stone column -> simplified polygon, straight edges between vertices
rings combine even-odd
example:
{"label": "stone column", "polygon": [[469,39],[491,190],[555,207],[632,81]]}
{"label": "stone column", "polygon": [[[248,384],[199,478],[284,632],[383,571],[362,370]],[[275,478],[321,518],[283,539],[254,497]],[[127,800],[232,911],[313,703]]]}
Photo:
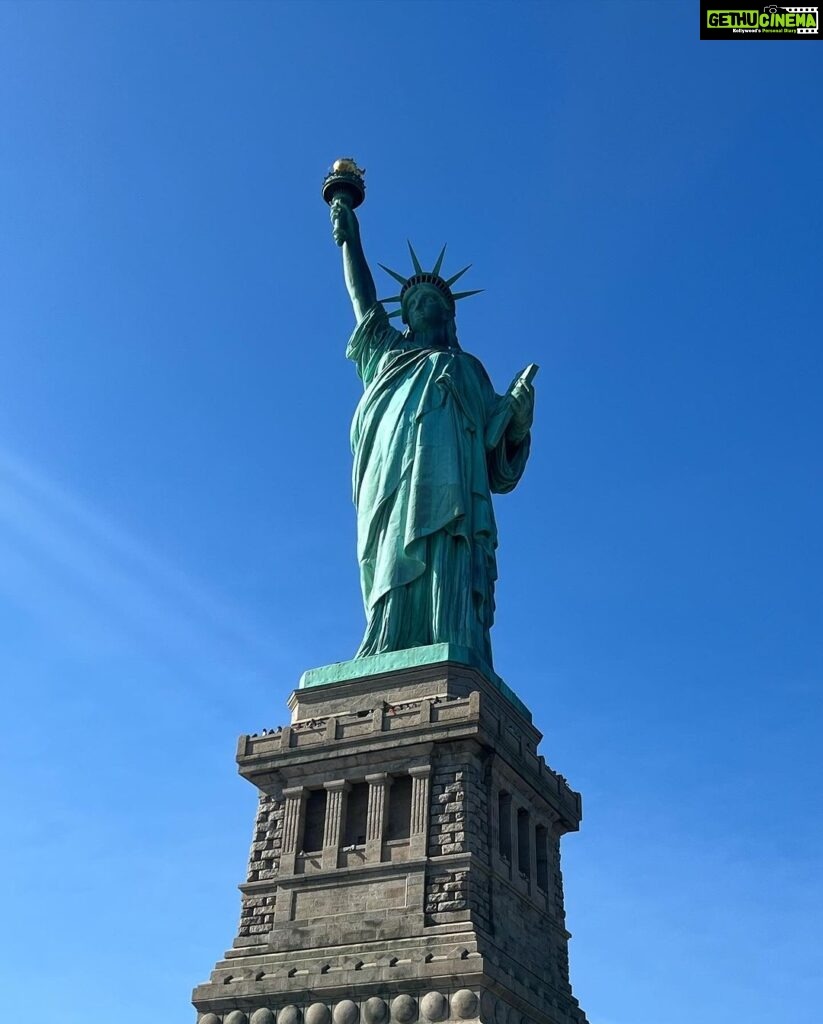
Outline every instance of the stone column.
{"label": "stone column", "polygon": [[565,915],[563,899],[563,885],[561,863],[560,839],[564,831],[559,821],[555,820],[552,824],[549,834],[549,890],[550,904],[553,908],[558,922],[563,925],[565,921]]}
{"label": "stone column", "polygon": [[536,895],[537,891],[537,850],[536,831],[537,825],[530,813],[528,838],[529,848],[529,889],[531,894]]}
{"label": "stone column", "polygon": [[491,821],[490,838],[490,861],[491,865],[496,866],[500,864],[500,832],[499,809],[499,786],[493,783],[490,789],[490,817]]}
{"label": "stone column", "polygon": [[525,882],[520,878],[519,863],[518,801],[514,792],[512,792],[510,803],[510,825],[511,847],[510,853],[511,859],[511,882],[521,891],[525,891],[526,887]]}
{"label": "stone column", "polygon": [[411,858],[426,857],[430,803],[430,786],[431,764],[410,768],[409,773],[412,778],[411,813],[410,830],[410,845],[409,854]]}
{"label": "stone column", "polygon": [[380,862],[382,858],[383,835],[385,831],[387,814],[387,793],[391,780],[387,773],[383,772],[364,776],[369,785],[366,840],[366,862]]}
{"label": "stone column", "polygon": [[283,840],[281,863],[281,871],[285,874],[294,874],[296,857],[298,852],[302,834],[306,792],[302,785],[284,789],[283,794],[285,805]]}
{"label": "stone column", "polygon": [[350,789],[350,784],[343,780],[338,780],[323,784],[327,795],[323,842],[322,866],[325,870],[339,867],[339,852],[341,840],[342,826],[343,795]]}

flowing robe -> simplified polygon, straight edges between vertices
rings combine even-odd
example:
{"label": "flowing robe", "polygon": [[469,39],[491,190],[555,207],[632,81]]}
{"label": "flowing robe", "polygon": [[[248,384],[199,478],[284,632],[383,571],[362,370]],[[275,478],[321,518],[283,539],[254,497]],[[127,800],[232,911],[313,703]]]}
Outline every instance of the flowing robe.
{"label": "flowing robe", "polygon": [[354,454],[353,495],[357,513],[358,559],[368,627],[356,657],[444,642],[471,648],[492,666],[489,631],[493,621],[497,533],[490,492],[503,493],[515,488],[528,459],[530,436],[517,445],[504,438],[490,450],[485,446],[486,425],[501,403],[480,361],[458,348],[424,348],[391,326],[383,306],[375,304],[352,333],[346,355],[355,362],[365,389],[355,412],[350,436]]}

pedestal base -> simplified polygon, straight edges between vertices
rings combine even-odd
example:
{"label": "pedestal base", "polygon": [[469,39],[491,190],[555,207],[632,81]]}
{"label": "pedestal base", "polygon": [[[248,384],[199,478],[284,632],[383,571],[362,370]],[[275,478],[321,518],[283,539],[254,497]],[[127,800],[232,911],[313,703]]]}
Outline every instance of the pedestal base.
{"label": "pedestal base", "polygon": [[540,737],[522,703],[507,696],[497,680],[458,660],[436,661],[386,671],[365,659],[375,671],[352,678],[348,663],[328,668],[341,674],[340,681],[329,682],[326,668],[308,673],[289,700],[293,721],[276,731],[239,738],[239,772],[259,788],[260,798],[237,938],[206,984],[195,989],[193,999],[203,1024],[377,1024],[475,1020],[500,1024],[587,1024],[570,988],[559,854],[559,836],[580,826],[580,799],[536,752]]}

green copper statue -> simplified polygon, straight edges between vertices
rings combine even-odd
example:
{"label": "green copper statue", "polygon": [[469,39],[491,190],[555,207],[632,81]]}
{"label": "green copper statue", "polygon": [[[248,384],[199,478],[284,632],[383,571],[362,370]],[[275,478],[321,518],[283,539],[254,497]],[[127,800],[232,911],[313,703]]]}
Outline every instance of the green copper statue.
{"label": "green copper statue", "polygon": [[[342,249],[345,280],[357,322],[345,354],[354,361],[365,388],[351,427],[354,502],[357,510],[358,558],[368,627],[356,657],[441,643],[456,644],[475,652],[491,667],[490,627],[493,621],[497,534],[491,494],[512,491],[522,475],[528,458],[534,401],[534,364],[517,377],[506,395],[497,395],[480,361],[460,349],[455,328],[455,301],[476,292],[453,293],[451,287],[468,268],[445,280],[440,274],[445,247],[431,272],[424,271],[409,244],[414,271],[409,278],[383,267],[402,287],[393,299],[378,300],[373,278],[365,258],[354,208],[362,202],[365,186],[355,162],[343,159],[334,164],[323,192],[330,205],[334,240]],[[407,330],[397,331],[388,320],[399,314]],[[382,302],[400,301],[400,309],[389,315]]]}

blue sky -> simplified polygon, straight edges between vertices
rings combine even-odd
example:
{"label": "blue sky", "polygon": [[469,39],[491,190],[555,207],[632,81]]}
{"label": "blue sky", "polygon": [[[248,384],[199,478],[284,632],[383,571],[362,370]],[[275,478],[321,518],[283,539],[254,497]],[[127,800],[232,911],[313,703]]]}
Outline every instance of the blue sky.
{"label": "blue sky", "polygon": [[233,771],[236,735],[287,721],[285,700],[304,669],[349,657],[362,636],[347,433],[360,385],[343,355],[352,317],[319,188],[327,163],[350,152],[368,169],[362,232],[370,259],[403,268],[407,236],[426,262],[448,241],[447,270],[474,263],[465,285],[487,290],[460,306],[460,342],[483,360],[500,391],[528,361],[541,364],[533,453],[522,485],[499,500],[500,574],[495,667],[533,710],[548,761],[584,793],[584,828],[563,845],[573,985],[593,1024],[692,1024],[693,1020],[817,1024],[823,1000],[821,818],[821,338],[818,320],[821,256],[821,50],[816,44],[699,42],[696,2],[585,3],[0,4],[0,677],[4,687],[2,836],[4,1012],[64,1020],[193,1020],[187,999],[234,937],[256,795]]}

